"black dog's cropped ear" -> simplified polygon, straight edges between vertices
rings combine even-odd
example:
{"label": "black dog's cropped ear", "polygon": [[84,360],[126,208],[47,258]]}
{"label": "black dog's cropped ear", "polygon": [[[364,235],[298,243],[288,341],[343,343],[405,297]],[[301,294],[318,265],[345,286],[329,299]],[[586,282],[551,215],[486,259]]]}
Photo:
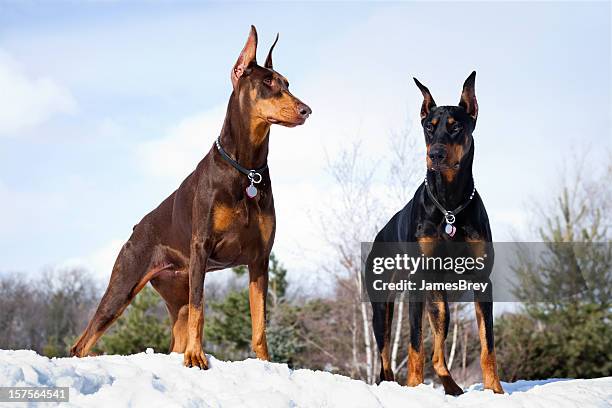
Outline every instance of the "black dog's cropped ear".
{"label": "black dog's cropped ear", "polygon": [[422,121],[429,114],[432,109],[436,107],[436,104],[429,90],[415,78],[413,78],[417,86],[421,91],[424,98],[421,109],[420,116]]}
{"label": "black dog's cropped ear", "polygon": [[477,100],[475,94],[475,81],[476,73],[477,72],[473,71],[464,83],[460,101],[459,106],[463,107],[470,116],[476,120],[478,115],[478,105]]}
{"label": "black dog's cropped ear", "polygon": [[279,34],[277,33],[275,40],[272,45],[265,61],[264,67],[269,69],[273,69],[272,57],[272,53],[275,46],[276,45],[279,38]]}
{"label": "black dog's cropped ear", "polygon": [[243,49],[239,57],[233,68],[231,74],[231,78],[234,89],[236,87],[239,79],[245,72],[250,64],[254,62],[256,63],[257,35],[256,29],[252,24],[250,31],[249,36]]}

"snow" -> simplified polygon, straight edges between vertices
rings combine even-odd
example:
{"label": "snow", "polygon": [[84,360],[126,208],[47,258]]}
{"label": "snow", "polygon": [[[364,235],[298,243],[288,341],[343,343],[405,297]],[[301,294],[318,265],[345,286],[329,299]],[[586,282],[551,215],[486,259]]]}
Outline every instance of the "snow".
{"label": "snow", "polygon": [[[251,359],[234,362],[224,362],[209,356],[210,369],[206,371],[183,367],[181,354],[157,354],[152,351],[128,356],[113,355],[82,358],[47,358],[26,350],[10,351],[0,350],[0,386],[59,386],[70,387],[70,403],[61,403],[62,407],[206,407],[406,407],[414,408],[445,407],[545,408],[588,407],[612,407],[612,377],[586,380],[565,380],[519,381],[515,383],[502,383],[507,394],[495,395],[490,391],[482,391],[482,384],[471,385],[464,395],[457,397],[445,396],[441,389],[426,385],[411,388],[385,382],[377,386],[326,372],[303,369],[291,370],[285,365]],[[0,407],[16,408],[27,404],[0,403]],[[44,406],[56,406],[46,402]]]}

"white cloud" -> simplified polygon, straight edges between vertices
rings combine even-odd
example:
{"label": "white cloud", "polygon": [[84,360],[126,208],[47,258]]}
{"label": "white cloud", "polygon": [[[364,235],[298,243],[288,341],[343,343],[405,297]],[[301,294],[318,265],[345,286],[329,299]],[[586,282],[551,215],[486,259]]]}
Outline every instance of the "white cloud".
{"label": "white cloud", "polygon": [[76,101],[69,91],[52,79],[44,77],[33,78],[28,76],[22,67],[4,51],[0,50],[0,91],[2,96],[0,100],[0,135],[12,135],[26,129],[31,128],[42,123],[54,115],[60,113],[73,113],[76,109]]}
{"label": "white cloud", "polygon": [[519,206],[515,208],[498,208],[494,207],[489,210],[489,214],[491,227],[495,241],[509,241],[533,239],[538,240],[533,234],[529,227],[529,214]]}
{"label": "white cloud", "polygon": [[[308,58],[326,63],[311,65],[306,75],[298,76],[280,69],[289,79],[293,92],[314,110],[306,125],[290,129],[272,126],[269,161],[278,222],[275,249],[281,260],[294,269],[305,271],[316,268],[326,247],[316,222],[325,208],[323,201],[334,194],[326,168],[327,156],[333,161],[339,152],[361,138],[367,168],[390,154],[389,137],[392,132],[409,128],[418,141],[416,148],[420,151],[424,148],[419,123],[419,113],[422,97],[410,77],[415,74],[432,87],[437,101],[442,105],[457,103],[462,82],[474,65],[485,72],[494,72],[487,60],[469,55],[457,57],[452,68],[438,62],[438,56],[432,61],[418,57],[430,52],[426,42],[407,42],[406,26],[412,24],[417,32],[422,24],[417,18],[405,23],[403,14],[394,15],[392,10],[374,16],[335,37]],[[167,132],[167,137],[147,142],[138,148],[139,162],[149,175],[172,180],[174,189],[207,152],[222,126],[225,109],[225,100],[222,105],[210,111],[186,118]],[[516,198],[516,189],[498,181],[504,168],[512,168],[512,179],[519,179],[515,165],[505,163],[514,161],[516,156],[503,153],[498,144],[505,139],[497,128],[499,113],[505,110],[491,108],[482,114],[478,130],[487,135],[496,130],[495,137],[479,138],[476,178],[479,191],[488,192],[486,203],[496,239],[511,239],[511,233],[516,230],[523,231],[528,224]],[[382,178],[374,188],[384,201],[385,217],[389,217],[404,204],[388,199],[387,181]],[[494,106],[491,81],[484,74],[482,97],[489,107]],[[417,174],[425,174],[424,158],[414,162]],[[407,187],[412,193],[420,183],[420,178]],[[533,193],[521,190],[521,195]],[[514,185],[526,185],[518,181]],[[529,154],[522,149],[521,155]]]}
{"label": "white cloud", "polygon": [[55,266],[58,270],[70,268],[84,268],[92,273],[93,277],[102,282],[106,282],[110,277],[113,266],[121,248],[126,240],[115,238],[106,243],[101,247],[96,249],[92,252],[82,257],[75,257],[66,259]]}
{"label": "white cloud", "polygon": [[141,167],[147,174],[158,177],[181,180],[189,174],[208,151],[212,143],[221,130],[225,108],[220,106],[211,110],[188,117],[166,132],[167,136],[145,142],[136,148],[137,159]]}
{"label": "white cloud", "polygon": [[99,277],[105,280],[109,278],[116,259],[122,246],[126,240],[124,239],[113,239],[97,250],[96,250],[87,257],[87,261],[96,277]]}
{"label": "white cloud", "polygon": [[[362,91],[363,79],[378,69],[376,60],[363,60],[355,48],[367,40],[367,34],[356,29],[327,45],[318,57],[326,62],[325,66],[317,67],[306,77],[298,77],[288,72],[281,72],[289,77],[293,93],[312,107],[314,113],[302,127],[286,128],[274,125],[271,130],[269,164],[275,198],[277,228],[274,249],[281,261],[303,276],[319,270],[329,248],[322,236],[320,221],[323,202],[336,193],[330,185],[330,178],[327,169],[327,157],[334,161],[338,153],[357,140],[362,139],[361,147],[366,154],[363,159],[378,160],[388,153],[388,138],[392,132],[405,128],[408,114],[418,118],[418,90],[414,91],[416,104],[412,112],[408,110],[404,91],[409,85],[399,70],[383,78],[377,79],[377,86],[368,88],[367,94]],[[219,106],[206,112],[187,117],[166,132],[167,136],[141,144],[136,151],[138,162],[148,175],[160,178],[164,182],[172,182],[175,189],[208,151],[223,125],[226,100]],[[399,93],[397,82],[404,80]],[[364,242],[374,237],[363,237]],[[351,67],[350,71],[343,69],[347,65]]]}

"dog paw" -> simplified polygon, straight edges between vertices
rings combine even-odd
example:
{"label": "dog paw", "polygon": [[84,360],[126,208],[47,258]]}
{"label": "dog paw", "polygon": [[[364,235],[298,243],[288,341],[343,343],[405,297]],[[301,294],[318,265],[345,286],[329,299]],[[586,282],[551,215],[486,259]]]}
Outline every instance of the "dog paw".
{"label": "dog paw", "polygon": [[448,387],[444,387],[445,389],[445,394],[454,396],[458,396],[463,394],[464,393],[462,389],[458,385],[454,384],[456,385],[446,388]]}
{"label": "dog paw", "polygon": [[76,344],[72,346],[69,351],[70,355],[74,357],[83,357],[85,356],[81,347],[77,344]]}
{"label": "dog paw", "polygon": [[504,394],[504,391],[499,380],[497,380],[493,382],[488,384],[485,384],[484,389],[492,390],[494,393],[499,394]]}
{"label": "dog paw", "polygon": [[184,354],[184,365],[187,367],[197,367],[201,369],[208,370],[208,362],[204,352],[201,347],[199,348],[187,349]]}
{"label": "dog paw", "polygon": [[444,375],[440,377],[440,378],[445,391],[445,394],[450,395],[456,396],[461,395],[464,393],[462,388],[457,385],[450,375]]}

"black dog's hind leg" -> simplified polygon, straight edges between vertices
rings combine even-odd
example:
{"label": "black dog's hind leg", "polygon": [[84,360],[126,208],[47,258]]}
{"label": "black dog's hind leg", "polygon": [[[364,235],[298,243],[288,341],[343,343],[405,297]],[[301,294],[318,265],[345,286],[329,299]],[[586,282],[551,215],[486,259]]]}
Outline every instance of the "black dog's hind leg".
{"label": "black dog's hind leg", "polygon": [[482,371],[484,388],[493,390],[496,393],[504,393],[497,372],[496,359],[494,347],[493,320],[493,306],[492,302],[475,302],[475,308],[479,334],[481,345],[481,367]]}
{"label": "black dog's hind leg", "polygon": [[381,366],[379,381],[394,381],[394,375],[391,366],[390,351],[391,335],[391,331],[394,309],[394,302],[382,302],[378,303],[372,302],[373,316],[373,329],[380,354]]}
{"label": "black dog's hind leg", "polygon": [[433,352],[432,359],[433,367],[443,386],[446,394],[455,395],[459,395],[463,393],[462,389],[454,381],[448,369],[445,358],[445,341],[448,335],[449,323],[449,308],[446,296],[442,293],[437,292],[432,295],[427,304],[428,315],[433,335]]}

